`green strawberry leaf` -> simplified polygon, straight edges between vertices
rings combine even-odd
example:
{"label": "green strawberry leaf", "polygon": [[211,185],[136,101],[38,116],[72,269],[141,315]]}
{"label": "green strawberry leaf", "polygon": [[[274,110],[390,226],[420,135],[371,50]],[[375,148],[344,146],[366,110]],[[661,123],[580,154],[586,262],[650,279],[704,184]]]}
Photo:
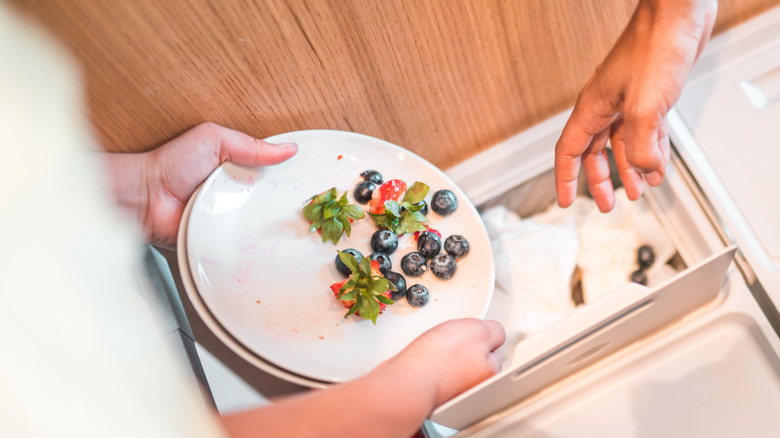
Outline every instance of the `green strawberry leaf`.
{"label": "green strawberry leaf", "polygon": [[393,284],[385,278],[379,277],[375,277],[372,285],[372,289],[375,293],[382,294],[388,290],[397,290]]}
{"label": "green strawberry leaf", "polygon": [[397,201],[391,200],[389,200],[384,203],[386,214],[391,214],[392,216],[399,217],[401,214],[401,208]]}
{"label": "green strawberry leaf", "polygon": [[372,300],[365,298],[365,291],[360,291],[356,298],[357,298],[356,304],[358,305],[358,311],[365,319],[369,319],[370,317],[369,307]]}
{"label": "green strawberry leaf", "polygon": [[[341,251],[337,251],[338,255],[340,259],[351,271],[354,275],[359,269],[359,265],[356,259],[352,254],[345,252]],[[354,280],[356,283],[358,278],[353,276],[349,279],[347,283]]]}
{"label": "green strawberry leaf", "polygon": [[338,215],[340,216],[337,216],[338,221],[342,224],[343,230],[349,238],[351,234],[351,225],[350,220],[346,217],[342,215]]}
{"label": "green strawberry leaf", "polygon": [[376,298],[381,302],[388,305],[394,304],[394,301],[384,295],[377,295]]}
{"label": "green strawberry leaf", "polygon": [[341,207],[337,201],[331,200],[324,206],[323,216],[325,219],[329,219],[335,216],[339,211]]}
{"label": "green strawberry leaf", "polygon": [[395,231],[399,235],[419,231],[423,231],[427,229],[425,223],[427,223],[425,216],[418,212],[414,212],[404,211],[398,224]]}
{"label": "green strawberry leaf", "polygon": [[339,290],[338,299],[346,302],[355,301],[344,316],[346,318],[355,313],[365,319],[370,320],[375,324],[383,305],[391,305],[395,301],[384,295],[389,291],[397,290],[393,283],[380,275],[376,275],[372,269],[371,260],[367,257],[362,258],[359,263],[353,255],[341,251],[337,251],[339,259],[349,268],[352,274]]}
{"label": "green strawberry leaf", "polygon": [[416,212],[422,209],[425,206],[421,203],[412,204],[410,203],[405,201],[401,203],[401,207],[405,210],[413,212]]}
{"label": "green strawberry leaf", "polygon": [[378,302],[374,300],[367,300],[369,309],[368,311],[369,315],[369,319],[371,320],[374,325],[376,325],[376,320],[381,309]]}
{"label": "green strawberry leaf", "polygon": [[365,217],[365,213],[363,209],[358,206],[353,204],[345,205],[341,210],[347,218],[354,220],[359,220]]}
{"label": "green strawberry leaf", "polygon": [[305,206],[303,210],[303,214],[306,219],[310,221],[314,221],[315,219],[319,217],[319,212],[321,209],[321,204],[310,203]]}
{"label": "green strawberry leaf", "polygon": [[392,230],[395,228],[398,218],[390,214],[376,214],[370,213],[370,216],[376,227],[380,229],[388,229]]}
{"label": "green strawberry leaf", "polygon": [[356,291],[352,291],[347,293],[340,293],[338,299],[345,301],[350,301],[354,299],[356,295]]}
{"label": "green strawberry leaf", "polygon": [[311,197],[303,209],[303,217],[310,221],[310,232],[320,231],[322,235],[322,239],[323,243],[329,241],[337,244],[344,233],[350,236],[351,232],[351,220],[356,220],[361,219],[365,216],[365,212],[359,206],[348,203],[347,194],[345,191],[339,198],[336,188],[334,187],[326,191]]}
{"label": "green strawberry leaf", "polygon": [[429,187],[425,184],[421,182],[414,182],[407,190],[402,201],[407,202],[411,204],[416,204],[423,200],[429,191]]}
{"label": "green strawberry leaf", "polygon": [[384,202],[385,212],[381,214],[368,213],[377,228],[391,230],[400,236],[407,233],[427,230],[427,218],[420,211],[423,207],[422,202],[429,191],[429,187],[425,184],[421,182],[415,182],[405,193],[403,199],[400,203],[393,200],[388,200]]}
{"label": "green strawberry leaf", "polygon": [[363,257],[360,262],[360,270],[364,277],[365,278],[361,278],[367,283],[369,279],[371,279],[372,274],[371,267],[370,258],[366,257]]}
{"label": "green strawberry leaf", "polygon": [[357,312],[358,308],[357,301],[356,303],[352,305],[352,306],[344,317],[346,318],[351,315],[355,314]]}
{"label": "green strawberry leaf", "polygon": [[324,221],[321,227],[323,243],[330,239],[335,245],[339,241],[344,229],[342,224],[334,218],[331,218]]}

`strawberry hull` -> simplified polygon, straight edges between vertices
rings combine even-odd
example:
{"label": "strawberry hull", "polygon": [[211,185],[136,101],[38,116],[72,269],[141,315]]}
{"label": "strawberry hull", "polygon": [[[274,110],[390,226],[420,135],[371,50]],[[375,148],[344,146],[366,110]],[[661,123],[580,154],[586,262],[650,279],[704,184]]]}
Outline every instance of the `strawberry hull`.
{"label": "strawberry hull", "polygon": [[389,200],[398,201],[406,191],[407,187],[405,182],[399,179],[393,179],[384,183],[374,191],[374,195],[371,201],[369,201],[369,212],[373,214],[384,214],[385,210],[384,203]]}
{"label": "strawberry hull", "polygon": [[[355,305],[356,299],[346,300],[339,298],[343,288],[352,276],[350,278],[334,283],[330,286],[335,298],[340,301],[346,308],[350,309]],[[379,270],[379,262],[375,260],[371,260],[371,271],[373,276],[383,277]],[[381,313],[386,309],[387,304],[378,301],[380,312]],[[387,290],[381,294],[391,300],[391,290]],[[343,293],[348,293],[352,290],[344,290]],[[359,310],[354,313],[359,316],[360,316]]]}

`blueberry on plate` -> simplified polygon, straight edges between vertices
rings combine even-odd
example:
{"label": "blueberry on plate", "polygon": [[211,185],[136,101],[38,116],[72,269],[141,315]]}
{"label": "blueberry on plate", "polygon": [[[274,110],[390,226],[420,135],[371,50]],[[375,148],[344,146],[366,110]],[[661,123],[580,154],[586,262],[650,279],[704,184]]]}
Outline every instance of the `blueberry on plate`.
{"label": "blueberry on plate", "polygon": [[470,245],[468,241],[461,235],[451,235],[445,239],[444,244],[444,251],[457,259],[463,257],[467,255],[470,249]]}
{"label": "blueberry on plate", "polygon": [[647,275],[644,269],[640,269],[635,271],[631,274],[630,279],[632,282],[644,285],[647,285]]}
{"label": "blueberry on plate", "polygon": [[414,277],[419,277],[425,272],[426,268],[426,260],[420,253],[416,252],[411,252],[403,256],[401,260],[401,268],[404,273],[409,276]]}
{"label": "blueberry on plate", "polygon": [[408,303],[414,307],[420,307],[424,306],[428,303],[429,299],[429,294],[428,289],[424,286],[420,284],[416,284],[409,287],[406,292],[406,296]]}
{"label": "blueberry on plate", "polygon": [[[335,264],[337,269],[340,273],[346,277],[349,277],[352,273],[350,269],[342,262],[339,255],[337,253],[335,260]],[[350,254],[354,256],[358,263],[360,263],[363,257],[362,253],[355,249],[350,248],[342,251],[343,252]]]}
{"label": "blueberry on plate", "polygon": [[364,204],[371,200],[373,192],[376,188],[377,184],[369,180],[365,180],[358,183],[355,188],[353,192],[354,199],[360,204]]}
{"label": "blueberry on plate", "polygon": [[436,256],[431,260],[430,265],[431,272],[439,278],[444,279],[448,279],[452,277],[456,270],[457,266],[455,258],[448,254],[441,254]]}
{"label": "blueberry on plate", "polygon": [[654,251],[651,246],[647,245],[643,245],[638,248],[637,254],[637,261],[640,268],[647,269],[652,265],[655,260],[655,256]]}
{"label": "blueberry on plate", "polygon": [[458,208],[458,201],[455,195],[452,191],[444,189],[438,191],[433,194],[430,205],[431,209],[436,213],[442,216],[446,216],[451,214]]}
{"label": "blueberry on plate", "polygon": [[376,260],[379,264],[379,272],[384,273],[392,268],[392,263],[389,255],[385,253],[381,252],[374,252],[368,257],[372,260]]}
{"label": "blueberry on plate", "polygon": [[417,242],[417,252],[427,259],[431,258],[440,253],[442,246],[442,242],[440,237],[435,232],[425,231],[419,234]]}
{"label": "blueberry on plate", "polygon": [[387,270],[383,273],[384,277],[389,281],[396,287],[397,291],[391,291],[391,295],[390,298],[395,301],[399,300],[405,296],[407,291],[406,282],[405,278],[401,274],[394,271]]}
{"label": "blueberry on plate", "polygon": [[392,231],[386,229],[382,229],[374,232],[370,240],[370,245],[374,252],[381,252],[390,255],[396,251],[399,243],[397,235]]}
{"label": "blueberry on plate", "polygon": [[359,175],[362,177],[367,181],[371,181],[380,186],[383,182],[383,178],[381,174],[377,171],[375,170],[367,170],[363,172]]}

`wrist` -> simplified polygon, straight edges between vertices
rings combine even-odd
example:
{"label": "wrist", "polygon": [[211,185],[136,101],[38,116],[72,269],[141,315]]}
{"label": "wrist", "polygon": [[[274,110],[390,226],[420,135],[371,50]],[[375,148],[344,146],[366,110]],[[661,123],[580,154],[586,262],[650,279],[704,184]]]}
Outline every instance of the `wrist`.
{"label": "wrist", "polygon": [[146,182],[148,175],[147,167],[148,153],[105,153],[104,158],[109,170],[109,178],[111,185],[111,192],[117,206],[136,220],[139,225],[144,225],[148,209],[148,203],[149,195]]}
{"label": "wrist", "polygon": [[407,359],[402,351],[400,354],[381,364],[369,374],[370,377],[379,379],[383,386],[395,388],[395,395],[403,404],[407,413],[417,413],[416,423],[420,423],[432,413],[434,408],[441,402],[437,385],[438,377],[433,370],[427,369],[418,365],[419,361],[414,358]]}

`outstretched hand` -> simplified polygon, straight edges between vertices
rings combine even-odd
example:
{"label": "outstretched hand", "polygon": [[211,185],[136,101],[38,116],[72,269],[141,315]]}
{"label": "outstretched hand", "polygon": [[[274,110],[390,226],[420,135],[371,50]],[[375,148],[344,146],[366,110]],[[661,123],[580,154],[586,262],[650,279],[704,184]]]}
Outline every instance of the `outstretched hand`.
{"label": "outstretched hand", "polygon": [[178,229],[186,203],[197,188],[220,164],[227,161],[250,166],[265,166],[278,164],[292,157],[298,150],[297,145],[288,143],[275,145],[239,132],[211,123],[203,123],[156,149],[145,153],[135,154],[107,154],[115,195],[121,206],[135,214],[142,226],[147,239],[150,243],[167,248],[175,248]]}
{"label": "outstretched hand", "polygon": [[608,138],[611,143],[619,175],[629,199],[636,200],[642,195],[645,181],[652,186],[661,185],[669,159],[669,145],[666,116],[679,97],[688,74],[710,37],[717,13],[717,0],[640,0],[629,23],[613,48],[580,93],[572,113],[557,143],[555,153],[555,176],[558,204],[564,208],[571,205],[576,195],[578,173],[581,164],[584,170],[589,190],[601,212],[608,212],[614,207],[614,192],[609,176],[609,167],[605,149]]}

